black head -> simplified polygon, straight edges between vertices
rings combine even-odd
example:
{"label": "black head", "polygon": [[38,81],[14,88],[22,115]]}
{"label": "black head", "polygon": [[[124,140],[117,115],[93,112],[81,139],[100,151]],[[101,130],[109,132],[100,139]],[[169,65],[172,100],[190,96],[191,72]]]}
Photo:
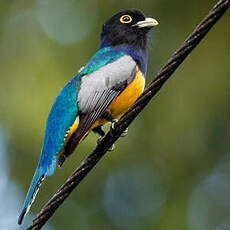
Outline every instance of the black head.
{"label": "black head", "polygon": [[103,26],[101,36],[101,47],[106,46],[129,45],[134,47],[146,50],[147,37],[148,33],[152,27],[158,25],[158,22],[154,19],[150,18],[146,18],[142,12],[138,10],[125,10],[121,11],[109,18]]}

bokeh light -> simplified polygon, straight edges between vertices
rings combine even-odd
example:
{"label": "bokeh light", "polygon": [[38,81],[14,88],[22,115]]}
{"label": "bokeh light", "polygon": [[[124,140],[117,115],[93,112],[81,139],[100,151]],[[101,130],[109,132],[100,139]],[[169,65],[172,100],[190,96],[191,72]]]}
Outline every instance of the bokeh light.
{"label": "bokeh light", "polygon": [[42,29],[49,38],[54,40],[61,44],[73,44],[78,42],[86,38],[94,27],[97,17],[97,1],[82,0],[78,1],[72,0],[67,1],[57,0],[38,0],[35,7],[35,11],[36,17]]}
{"label": "bokeh light", "polygon": [[125,167],[112,173],[107,179],[106,187],[105,188],[104,203],[107,214],[113,223],[122,229],[143,229],[147,227],[149,223],[158,218],[162,206],[166,200],[167,196],[167,188],[156,174],[149,168],[143,167],[139,166]]}
{"label": "bokeh light", "polygon": [[217,229],[225,229],[229,227],[230,199],[230,156],[229,154],[217,164],[216,168],[211,171],[209,175],[204,177],[201,181],[194,189],[191,196],[189,203],[188,218],[189,216],[190,229],[204,230]]}

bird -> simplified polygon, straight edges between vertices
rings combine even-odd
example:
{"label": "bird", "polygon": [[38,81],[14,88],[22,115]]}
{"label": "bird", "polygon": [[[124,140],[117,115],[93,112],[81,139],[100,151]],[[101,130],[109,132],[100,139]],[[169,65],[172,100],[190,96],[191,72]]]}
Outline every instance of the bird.
{"label": "bird", "polygon": [[61,90],[57,96],[52,106],[46,122],[46,126],[40,158],[24,202],[21,213],[18,219],[19,226],[30,208],[45,177],[53,174],[57,165],[62,166],[65,161],[74,151],[79,143],[81,143],[92,130],[102,138],[105,134],[102,126],[108,122],[116,122],[116,119],[123,115],[144,90],[147,67],[147,44],[149,39],[150,29],[159,24],[156,19],[146,17],[143,12],[137,9],[131,9],[129,10],[121,10],[109,18],[102,26],[99,49],[92,57],[86,65],[81,68],[78,72]]}

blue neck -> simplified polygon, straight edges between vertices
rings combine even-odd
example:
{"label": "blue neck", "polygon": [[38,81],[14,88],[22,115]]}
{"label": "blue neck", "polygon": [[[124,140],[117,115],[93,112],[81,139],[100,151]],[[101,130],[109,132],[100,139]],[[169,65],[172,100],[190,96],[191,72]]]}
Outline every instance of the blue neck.
{"label": "blue neck", "polygon": [[101,36],[101,40],[100,47],[99,49],[106,48],[104,47],[109,47],[114,50],[122,52],[129,55],[137,62],[138,66],[143,74],[146,75],[147,69],[147,55],[146,50],[141,49],[131,45],[125,45],[127,44],[115,46],[111,46],[111,44],[107,41],[105,36]]}
{"label": "blue neck", "polygon": [[136,62],[139,68],[144,75],[145,76],[146,76],[147,68],[147,55],[146,51],[139,49],[136,48],[128,45],[121,45],[113,48],[116,50],[121,51],[131,56]]}

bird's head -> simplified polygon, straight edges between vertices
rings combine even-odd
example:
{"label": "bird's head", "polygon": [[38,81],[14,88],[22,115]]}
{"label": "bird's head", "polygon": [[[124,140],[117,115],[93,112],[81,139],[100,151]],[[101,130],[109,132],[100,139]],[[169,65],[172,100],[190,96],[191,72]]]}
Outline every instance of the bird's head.
{"label": "bird's head", "polygon": [[147,18],[141,11],[134,9],[136,10],[124,10],[117,13],[111,17],[103,24],[101,36],[101,47],[109,46],[128,45],[145,50],[148,36],[148,33],[152,27],[153,27],[159,24],[155,19],[151,18]]}

